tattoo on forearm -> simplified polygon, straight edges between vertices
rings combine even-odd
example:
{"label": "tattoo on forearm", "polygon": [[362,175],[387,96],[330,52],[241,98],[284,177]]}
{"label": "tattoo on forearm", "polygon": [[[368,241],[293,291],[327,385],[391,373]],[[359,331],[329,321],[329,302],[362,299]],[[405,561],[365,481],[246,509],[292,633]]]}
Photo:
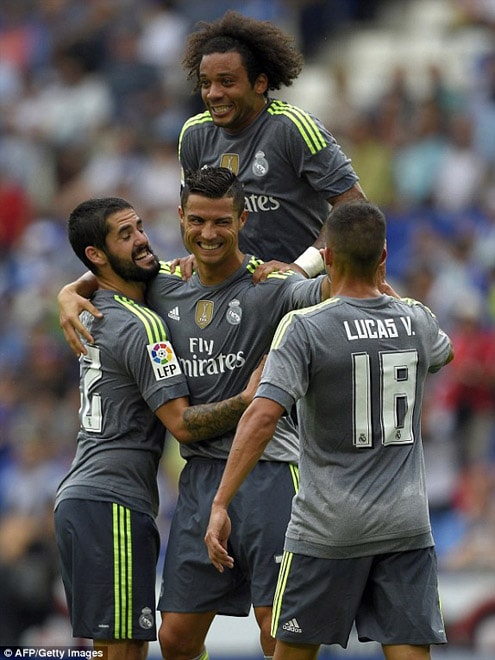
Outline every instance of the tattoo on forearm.
{"label": "tattoo on forearm", "polygon": [[194,440],[206,439],[215,437],[235,428],[247,405],[241,394],[223,401],[192,406],[185,411],[183,416],[184,424]]}

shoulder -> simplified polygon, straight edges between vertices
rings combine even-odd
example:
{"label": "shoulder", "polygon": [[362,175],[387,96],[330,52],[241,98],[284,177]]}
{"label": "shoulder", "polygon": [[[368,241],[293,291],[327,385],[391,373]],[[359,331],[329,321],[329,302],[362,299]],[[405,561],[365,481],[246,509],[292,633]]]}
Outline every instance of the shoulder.
{"label": "shoulder", "polygon": [[[255,286],[259,286],[268,283],[272,285],[279,286],[285,284],[290,284],[301,281],[305,282],[310,280],[298,272],[293,270],[281,271],[275,270],[268,274],[266,280]],[[246,271],[251,275],[255,272],[256,268],[266,262],[261,259],[254,256],[251,256],[245,267]]]}
{"label": "shoulder", "polygon": [[171,262],[160,261],[160,268],[158,274],[152,280],[147,283],[146,296],[148,304],[153,308],[160,309],[159,303],[164,295],[168,294],[172,295],[177,289],[184,290],[190,286],[192,278],[188,280],[183,280],[181,270],[178,265],[172,273],[171,268]]}
{"label": "shoulder", "polygon": [[204,127],[214,126],[211,116],[209,111],[205,111],[192,116],[185,121],[181,129],[179,136],[179,143],[183,137],[186,132],[190,132],[192,129],[196,129]]}
{"label": "shoulder", "polygon": [[150,308],[124,296],[116,294],[113,299],[116,305],[116,309],[120,310],[119,318],[123,325],[122,332],[129,330],[140,330],[146,333],[147,337],[152,341],[159,337],[166,337],[166,326],[163,320],[155,311]]}
{"label": "shoulder", "polygon": [[98,346],[105,347],[115,356],[125,354],[134,347],[150,344],[165,340],[168,336],[168,329],[164,321],[158,314],[148,307],[122,295],[115,293],[96,304],[103,313],[103,317],[92,321],[91,331]]}
{"label": "shoulder", "polygon": [[182,281],[182,275],[181,271],[180,266],[177,265],[172,273],[171,267],[172,261],[159,261],[160,267],[159,271],[158,276],[164,276],[170,278],[174,281]]}
{"label": "shoulder", "polygon": [[421,302],[413,298],[405,297],[406,298],[392,299],[396,304],[400,305],[408,309],[415,314],[424,316],[429,319],[436,320],[436,316],[433,312],[428,306]]}
{"label": "shoulder", "polygon": [[287,102],[274,99],[270,103],[267,109],[267,114],[271,117],[273,121],[285,126],[286,130],[289,130],[302,139],[313,154],[320,151],[330,143],[331,136],[320,120],[311,113]]}

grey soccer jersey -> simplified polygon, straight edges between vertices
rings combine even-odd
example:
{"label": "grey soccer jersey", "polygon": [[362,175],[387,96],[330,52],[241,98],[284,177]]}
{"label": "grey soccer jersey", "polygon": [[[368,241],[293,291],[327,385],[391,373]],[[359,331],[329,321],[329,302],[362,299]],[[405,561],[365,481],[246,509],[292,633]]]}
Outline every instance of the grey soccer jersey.
{"label": "grey soccer jersey", "polygon": [[82,319],[94,338],[94,345],[87,345],[88,355],[80,357],[81,389],[80,425],[76,454],[69,472],[57,489],[56,506],[62,499],[77,498],[112,501],[132,509],[155,516],[158,512],[157,469],[163,446],[165,430],[154,411],[169,400],[188,395],[187,383],[171,345],[164,322],[154,311],[112,291],[98,290],[91,300],[103,314],[103,319],[95,319],[85,312]]}
{"label": "grey soccer jersey", "polygon": [[[246,385],[250,375],[268,349],[278,323],[287,311],[318,303],[321,299],[321,277],[311,281],[295,273],[272,273],[265,282],[253,285],[252,274],[260,260],[246,256],[241,267],[221,284],[214,286],[203,286],[196,274],[185,283],[178,274],[171,275],[169,266],[162,262],[160,273],[148,287],[148,302],[162,317],[167,319],[172,341],[177,352],[182,369],[188,380],[191,403],[196,404],[222,400],[239,393]],[[264,454],[263,459],[298,462],[298,439],[291,417],[283,417],[276,435]],[[233,439],[234,431],[214,439],[180,446],[183,457],[199,456],[226,459]]]}
{"label": "grey soccer jersey", "polygon": [[439,328],[436,318],[426,307],[415,301],[382,296],[372,299],[333,298],[311,309],[286,315],[278,328],[257,394],[275,400],[289,410],[296,400],[301,443],[300,489],[293,502],[292,514],[286,537],[286,550],[324,558],[353,557],[433,546],[429,519],[421,437],[420,413],[425,377],[445,364],[450,352],[450,340]]}
{"label": "grey soccer jersey", "polygon": [[264,260],[277,259],[290,263],[307,247],[313,244],[329,212],[327,199],[349,190],[358,180],[349,160],[326,128],[313,115],[287,103],[271,99],[256,120],[242,132],[230,135],[223,129],[215,126],[208,111],[189,118],[183,126],[179,140],[179,157],[183,172],[189,169],[198,169],[205,165],[229,167],[244,184],[249,215],[247,222],[239,236],[239,243],[243,252],[255,254]]}

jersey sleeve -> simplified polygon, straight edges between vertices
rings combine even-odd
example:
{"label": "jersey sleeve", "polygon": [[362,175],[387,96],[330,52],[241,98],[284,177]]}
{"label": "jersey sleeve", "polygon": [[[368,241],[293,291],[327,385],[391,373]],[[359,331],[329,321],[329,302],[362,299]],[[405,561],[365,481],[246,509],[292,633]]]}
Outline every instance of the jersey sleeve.
{"label": "jersey sleeve", "polygon": [[434,373],[441,369],[445,365],[452,350],[452,345],[450,337],[440,328],[437,317],[427,306],[420,302],[414,300],[408,299],[408,303],[414,306],[417,313],[422,315],[423,319],[429,330],[429,347],[430,351],[429,356],[429,372]]}
{"label": "jersey sleeve", "polygon": [[308,112],[284,102],[274,101],[272,105],[273,112],[285,121],[285,139],[281,134],[279,137],[288,150],[288,156],[298,176],[305,178],[313,189],[324,194],[328,199],[341,194],[350,189],[359,179],[352,166],[351,160],[344,152],[333,136],[317,117]]}
{"label": "jersey sleeve", "polygon": [[146,300],[148,305],[154,309],[160,310],[163,303],[164,296],[171,291],[176,289],[178,285],[182,282],[180,269],[177,267],[172,275],[170,268],[170,262],[160,261],[160,269],[158,274],[152,281],[148,283],[146,291]]}
{"label": "jersey sleeve", "polygon": [[311,351],[307,337],[299,318],[297,312],[292,312],[283,317],[275,334],[256,396],[268,398],[277,402],[289,413],[294,403],[306,393],[308,386],[310,373]]}
{"label": "jersey sleeve", "polygon": [[119,352],[124,366],[135,381],[149,407],[155,411],[162,405],[173,399],[189,395],[187,382],[167,333],[165,325],[160,317],[155,313],[147,308],[134,306],[131,314],[119,337],[120,348]]}
{"label": "jersey sleeve", "polygon": [[452,346],[451,341],[447,334],[440,328],[438,328],[433,342],[431,354],[431,361],[429,371],[433,373],[442,368],[446,363],[451,352]]}
{"label": "jersey sleeve", "polygon": [[290,309],[299,309],[316,305],[322,301],[322,284],[327,275],[322,275],[315,278],[308,279],[304,278],[301,280],[290,280],[291,284]]}
{"label": "jersey sleeve", "polygon": [[178,156],[180,164],[182,168],[183,174],[190,169],[196,170],[201,166],[198,147],[198,133],[195,129],[195,127],[212,122],[209,112],[203,112],[189,118],[184,124],[179,135],[178,146]]}

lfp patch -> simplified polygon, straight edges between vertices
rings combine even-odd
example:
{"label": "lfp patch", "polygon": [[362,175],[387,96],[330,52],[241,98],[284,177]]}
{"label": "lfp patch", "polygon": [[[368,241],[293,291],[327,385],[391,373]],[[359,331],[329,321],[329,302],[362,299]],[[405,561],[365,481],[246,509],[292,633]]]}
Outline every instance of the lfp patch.
{"label": "lfp patch", "polygon": [[147,347],[148,353],[152,364],[156,380],[162,380],[175,376],[181,373],[181,369],[174,351],[170,343],[165,341],[153,344],[149,344]]}

